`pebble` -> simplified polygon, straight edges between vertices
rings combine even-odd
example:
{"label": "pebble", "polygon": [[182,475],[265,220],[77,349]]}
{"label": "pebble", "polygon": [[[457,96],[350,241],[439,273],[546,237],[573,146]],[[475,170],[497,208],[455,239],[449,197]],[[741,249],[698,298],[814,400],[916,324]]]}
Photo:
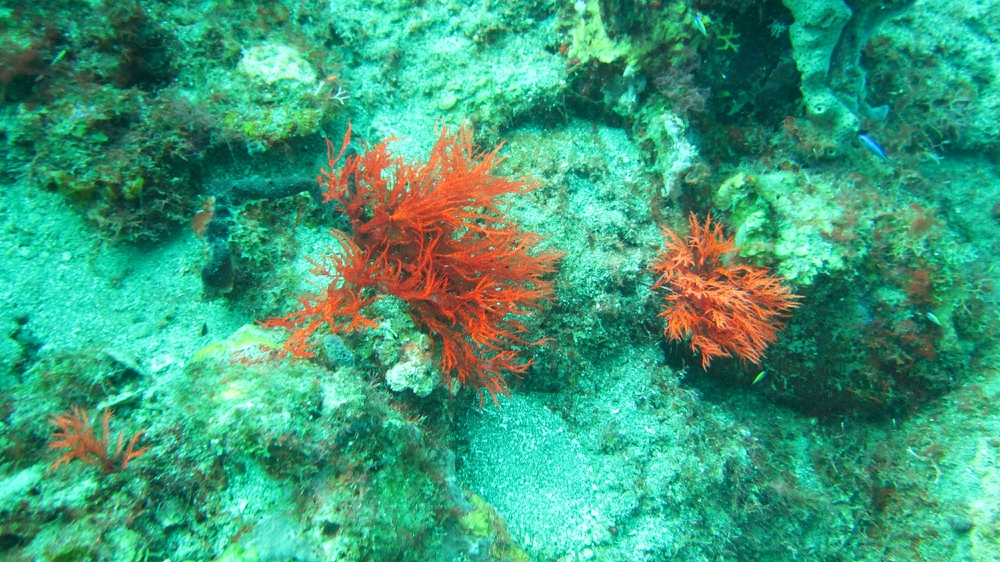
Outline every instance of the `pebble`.
{"label": "pebble", "polygon": [[437,108],[442,111],[449,111],[455,107],[458,102],[458,98],[454,93],[450,92],[446,92],[442,94],[437,103]]}

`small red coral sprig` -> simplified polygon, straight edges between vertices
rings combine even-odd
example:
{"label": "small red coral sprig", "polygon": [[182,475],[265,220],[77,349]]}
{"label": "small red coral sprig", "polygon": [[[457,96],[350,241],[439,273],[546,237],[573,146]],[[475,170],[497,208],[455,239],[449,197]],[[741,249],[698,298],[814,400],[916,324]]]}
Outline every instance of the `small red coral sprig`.
{"label": "small red coral sprig", "polygon": [[453,380],[491,395],[508,393],[504,374],[523,374],[531,361],[520,361],[513,347],[540,343],[522,338],[527,329],[520,319],[534,312],[552,293],[551,283],[543,277],[553,271],[560,254],[538,250],[541,236],[522,230],[518,223],[506,217],[502,198],[528,192],[537,187],[530,182],[506,179],[493,174],[498,152],[476,153],[469,128],[463,127],[454,135],[443,129],[426,163],[411,164],[389,154],[386,140],[364,154],[348,157],[340,168],[335,167],[350,140],[350,128],[339,151],[328,145],[330,171],[323,171],[319,178],[327,202],[334,201],[350,221],[353,233],[332,232],[340,248],[330,250],[324,263],[315,262],[314,274],[334,278],[322,292],[300,297],[303,309],[265,323],[294,330],[284,349],[297,356],[310,356],[310,336],[324,324],[334,333],[354,332],[375,325],[361,311],[384,294],[405,300],[415,322],[435,336],[440,345],[440,366],[449,390]]}
{"label": "small red coral sprig", "polygon": [[109,451],[110,439],[110,420],[112,413],[110,409],[105,409],[102,418],[102,434],[100,438],[96,436],[87,413],[79,408],[74,406],[72,413],[65,413],[52,417],[49,422],[57,428],[52,436],[53,440],[49,445],[50,449],[64,448],[68,449],[48,470],[52,470],[62,464],[68,464],[72,459],[77,459],[89,465],[101,467],[105,473],[115,472],[125,469],[130,461],[144,454],[150,447],[145,447],[139,450],[134,450],[138,439],[146,432],[142,430],[134,434],[123,451],[124,430],[119,433],[113,454]]}
{"label": "small red coral sprig", "polygon": [[766,268],[723,261],[724,256],[737,252],[733,239],[724,237],[720,223],[713,223],[710,215],[702,226],[692,212],[690,219],[691,234],[682,239],[669,229],[663,228],[665,250],[651,267],[660,276],[653,289],[666,288],[665,305],[660,315],[668,321],[664,333],[670,340],[677,341],[690,338],[692,351],[701,354],[703,368],[707,368],[714,357],[733,355],[759,365],[767,347],[777,339],[777,331],[783,327],[780,318],[787,316],[787,311],[798,306],[798,295],[792,294],[779,277],[771,276]]}

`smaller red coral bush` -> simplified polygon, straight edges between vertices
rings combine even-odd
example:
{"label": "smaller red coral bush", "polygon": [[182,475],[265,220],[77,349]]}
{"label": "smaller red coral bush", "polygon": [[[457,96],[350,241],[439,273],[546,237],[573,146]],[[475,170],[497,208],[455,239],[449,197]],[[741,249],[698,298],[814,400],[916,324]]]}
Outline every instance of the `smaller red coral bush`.
{"label": "smaller red coral bush", "polygon": [[453,380],[478,390],[482,401],[484,388],[495,401],[498,393],[507,394],[505,374],[523,374],[531,362],[519,360],[514,347],[539,343],[522,338],[527,329],[520,319],[534,312],[552,293],[551,283],[543,278],[552,271],[560,254],[538,250],[541,238],[505,216],[503,197],[527,193],[536,187],[531,183],[494,176],[497,152],[476,153],[469,129],[463,127],[454,135],[443,129],[426,163],[410,164],[389,154],[386,141],[361,155],[349,156],[339,169],[335,167],[351,138],[349,128],[339,152],[328,146],[330,171],[323,171],[319,178],[327,202],[334,201],[351,222],[352,232],[331,231],[338,248],[331,248],[322,262],[314,261],[313,273],[333,279],[319,293],[300,296],[301,310],[265,323],[294,330],[284,350],[300,357],[312,356],[310,339],[324,324],[334,333],[354,332],[377,325],[362,312],[385,294],[405,300],[415,323],[435,336],[445,385],[451,391]]}
{"label": "smaller red coral bush", "polygon": [[57,428],[52,436],[53,440],[49,445],[49,449],[68,449],[48,470],[54,469],[62,464],[68,464],[72,459],[77,459],[89,465],[101,467],[105,473],[115,472],[127,468],[129,462],[145,453],[150,447],[135,450],[135,445],[145,431],[140,431],[134,434],[123,451],[124,431],[119,432],[113,453],[109,448],[111,444],[110,421],[112,412],[109,408],[104,410],[101,423],[102,433],[100,438],[96,436],[87,413],[79,408],[74,407],[72,413],[64,413],[50,418],[50,423]]}
{"label": "smaller red coral bush", "polygon": [[[783,285],[780,277],[771,276],[766,268],[736,262],[734,240],[724,237],[720,223],[713,223],[710,215],[701,226],[693,212],[690,217],[691,234],[682,239],[669,229],[663,228],[665,250],[651,267],[660,276],[653,289],[666,288],[665,305],[660,315],[668,321],[664,333],[670,340],[677,341],[690,338],[692,351],[701,354],[703,368],[707,368],[714,357],[733,356],[759,364],[767,347],[777,339],[776,333],[782,326],[780,318],[787,316],[787,311],[798,306],[798,297]],[[726,263],[723,259],[732,254],[734,259]]]}

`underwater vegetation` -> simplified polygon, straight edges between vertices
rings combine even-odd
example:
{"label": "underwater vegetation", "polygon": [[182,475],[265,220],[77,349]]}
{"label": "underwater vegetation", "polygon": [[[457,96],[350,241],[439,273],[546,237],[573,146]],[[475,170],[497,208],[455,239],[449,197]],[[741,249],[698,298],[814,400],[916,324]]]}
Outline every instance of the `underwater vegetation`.
{"label": "underwater vegetation", "polygon": [[57,428],[49,445],[50,449],[67,449],[64,453],[48,470],[54,469],[75,459],[89,465],[101,467],[105,473],[126,469],[129,462],[145,453],[150,447],[135,450],[135,444],[146,431],[138,431],[129,440],[127,446],[123,449],[124,430],[120,431],[113,449],[110,427],[111,410],[106,408],[101,418],[101,437],[96,437],[87,412],[75,407],[71,413],[64,413],[53,417],[49,422]]}
{"label": "underwater vegetation", "polygon": [[304,308],[265,324],[294,329],[285,348],[296,356],[310,357],[308,338],[325,323],[333,335],[377,327],[375,321],[362,315],[363,310],[386,294],[406,301],[415,322],[438,338],[443,385],[451,391],[453,380],[482,394],[484,389],[495,402],[497,394],[507,394],[505,374],[523,374],[531,362],[518,360],[514,346],[537,343],[522,336],[527,330],[521,319],[551,297],[552,289],[544,275],[553,272],[558,253],[539,250],[540,236],[522,230],[515,221],[506,217],[499,197],[526,193],[535,187],[531,183],[506,179],[493,174],[497,152],[476,153],[469,128],[463,127],[453,134],[444,127],[425,164],[410,164],[390,155],[385,141],[361,155],[349,156],[341,167],[335,167],[350,140],[350,127],[338,152],[329,146],[329,169],[320,175],[325,201],[335,201],[351,222],[351,236],[339,231],[330,232],[339,246],[325,256],[328,266],[315,261],[314,274],[334,278],[320,294],[306,294],[298,300]]}
{"label": "underwater vegetation", "polygon": [[[997,321],[983,310],[996,307],[990,276],[965,233],[977,219],[959,220],[960,198],[940,187],[948,176],[940,167],[942,155],[979,151],[995,155],[992,127],[977,116],[992,111],[982,92],[991,88],[981,78],[985,66],[962,67],[970,46],[948,53],[948,26],[924,26],[907,11],[912,2],[640,2],[578,2],[563,14],[569,107],[624,125],[642,146],[652,218],[662,227],[680,231],[689,213],[711,216],[733,235],[738,260],[774,271],[800,296],[795,313],[781,320],[787,330],[769,344],[764,366],[770,375],[760,387],[776,401],[820,416],[897,416],[947,392],[976,372],[997,331]],[[707,364],[710,376],[738,384],[757,373],[728,362]],[[976,42],[977,48],[992,52],[988,42]],[[602,239],[597,246],[622,242]]]}
{"label": "underwater vegetation", "polygon": [[996,282],[1000,197],[997,186],[1000,14],[990,3],[937,0],[457,0],[450,2],[77,2],[46,0],[0,8],[0,145],[5,151],[0,208],[0,558],[19,560],[318,560],[511,561],[1000,559],[996,352],[1000,334]]}
{"label": "underwater vegetation", "polygon": [[184,7],[158,3],[119,2],[99,4],[89,11],[78,11],[72,3],[22,4],[3,13],[4,38],[0,43],[0,102],[21,110],[8,116],[4,132],[9,144],[11,161],[28,164],[24,178],[41,189],[58,191],[75,203],[108,241],[160,241],[188,220],[205,185],[204,162],[213,160],[214,151],[257,153],[315,132],[342,109],[344,90],[333,72],[338,64],[329,51],[308,40],[300,49],[268,41],[290,31],[288,9],[282,5],[252,11],[227,2],[206,19]]}
{"label": "underwater vegetation", "polygon": [[726,261],[738,251],[731,238],[725,238],[720,223],[713,224],[710,214],[701,225],[693,213],[690,218],[690,234],[683,239],[667,228],[663,229],[666,250],[651,267],[660,277],[651,289],[666,289],[664,310],[659,315],[668,321],[664,333],[672,341],[690,340],[691,350],[701,355],[703,368],[707,369],[714,357],[734,356],[760,365],[766,348],[777,340],[777,332],[782,326],[779,319],[788,315],[788,311],[798,306],[796,299],[800,298],[762,267]]}
{"label": "underwater vegetation", "polygon": [[[59,426],[46,447],[46,420],[33,420],[35,404],[46,402],[45,393],[69,391],[73,377],[52,375],[71,370],[86,381],[97,381],[121,403],[130,401],[129,388],[140,375],[91,350],[45,357],[26,377],[51,381],[49,389],[23,387],[1,401],[5,420],[2,440],[5,463],[18,465],[13,479],[5,478],[3,549],[38,559],[122,559],[125,553],[140,555],[169,550],[189,559],[281,559],[424,560],[427,548],[459,555],[482,550],[498,559],[518,553],[499,518],[487,504],[455,484],[455,457],[419,415],[393,400],[387,390],[371,386],[353,368],[328,369],[312,362],[280,357],[276,334],[248,325],[196,352],[186,367],[158,395],[163,409],[125,444],[124,432],[114,437],[110,408],[96,421],[82,409],[49,418]],[[54,464],[30,466],[22,456],[35,447],[50,451],[70,447]],[[62,532],[50,535],[41,519],[62,520]],[[118,409],[134,420],[136,410],[123,404]],[[7,431],[7,423],[18,423],[22,430],[16,435]],[[221,545],[216,540],[222,534],[238,539]],[[139,448],[141,438],[156,444]]]}

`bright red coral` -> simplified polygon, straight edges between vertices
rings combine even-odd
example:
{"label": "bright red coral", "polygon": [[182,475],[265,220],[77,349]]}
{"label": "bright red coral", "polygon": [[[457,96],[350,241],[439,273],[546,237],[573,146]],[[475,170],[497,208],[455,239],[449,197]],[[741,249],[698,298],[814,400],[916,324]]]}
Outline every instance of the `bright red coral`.
{"label": "bright red coral", "polygon": [[[798,306],[796,295],[783,285],[780,277],[771,276],[766,268],[735,263],[736,247],[733,240],[724,237],[720,223],[713,223],[709,215],[701,226],[693,212],[690,218],[691,233],[683,240],[669,229],[663,228],[665,250],[651,268],[661,275],[652,289],[667,289],[664,308],[660,315],[668,321],[664,333],[670,340],[677,341],[690,338],[692,351],[701,354],[703,368],[707,368],[715,357],[732,355],[759,365],[767,347],[777,339],[776,332],[783,326],[779,319],[788,315],[787,311]],[[734,259],[725,264],[723,258],[731,253]]]}
{"label": "bright red coral", "polygon": [[405,300],[416,323],[435,336],[440,346],[440,366],[446,388],[452,389],[452,380],[479,390],[482,403],[484,388],[496,402],[496,394],[508,394],[505,373],[523,374],[531,362],[519,360],[514,346],[540,343],[523,339],[526,328],[519,319],[529,315],[551,296],[552,286],[543,276],[553,271],[559,254],[538,250],[540,236],[522,230],[519,224],[505,216],[502,197],[527,193],[537,187],[530,182],[504,179],[493,174],[498,152],[476,153],[469,128],[463,127],[454,135],[443,129],[426,163],[409,164],[389,153],[386,140],[364,154],[347,157],[341,168],[335,168],[351,138],[349,128],[339,151],[328,145],[330,171],[323,170],[319,178],[327,202],[334,201],[351,222],[352,234],[333,231],[338,248],[329,250],[323,263],[314,262],[313,273],[333,279],[320,294],[305,294],[298,300],[303,308],[284,317],[269,320],[266,324],[294,330],[284,349],[297,356],[308,357],[311,335],[324,324],[334,333],[348,333],[375,326],[375,322],[362,314],[365,308],[386,294]]}
{"label": "bright red coral", "polygon": [[135,450],[135,444],[146,431],[140,431],[134,434],[123,451],[124,430],[119,433],[113,454],[109,449],[111,443],[110,424],[111,410],[105,408],[102,419],[102,437],[96,436],[87,413],[79,408],[74,407],[72,413],[65,413],[52,417],[49,422],[57,428],[53,435],[53,440],[49,445],[50,449],[64,448],[68,449],[48,470],[54,469],[62,464],[68,464],[72,459],[77,459],[87,464],[101,467],[105,473],[115,472],[127,468],[129,462],[145,453],[150,447]]}

